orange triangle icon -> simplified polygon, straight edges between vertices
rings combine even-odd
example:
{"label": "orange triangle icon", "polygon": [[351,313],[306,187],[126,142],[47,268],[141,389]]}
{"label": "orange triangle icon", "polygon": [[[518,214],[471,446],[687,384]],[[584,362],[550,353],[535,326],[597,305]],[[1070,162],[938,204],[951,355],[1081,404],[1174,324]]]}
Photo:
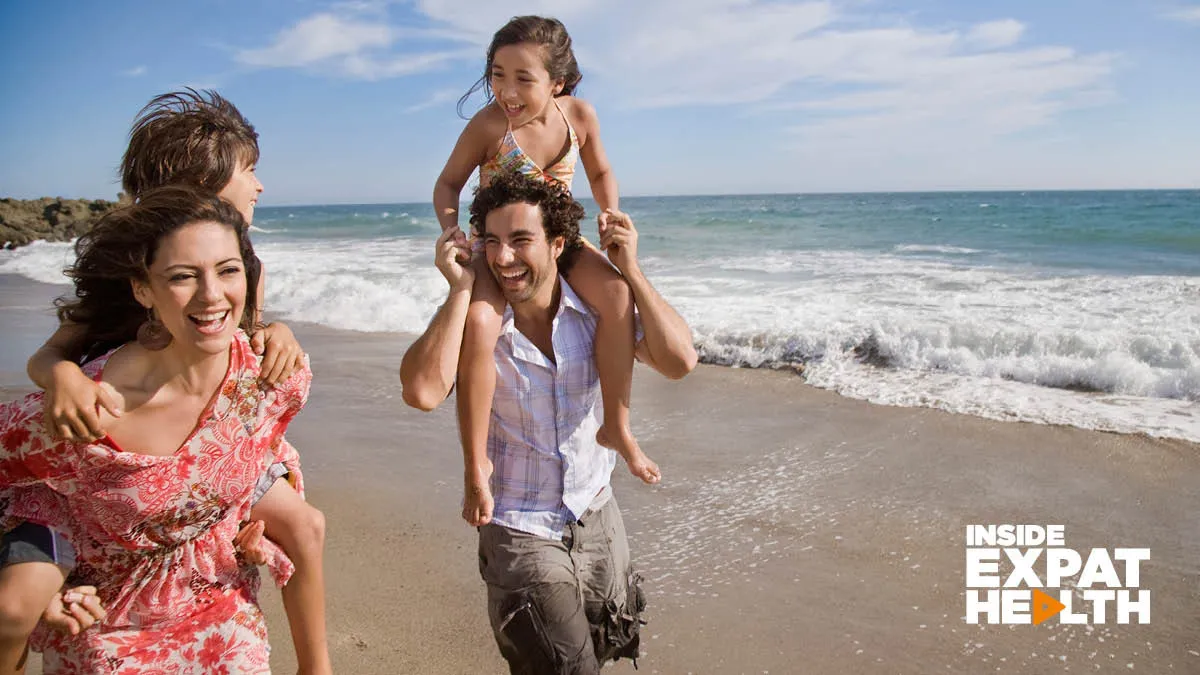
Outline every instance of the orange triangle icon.
{"label": "orange triangle icon", "polygon": [[1047,619],[1059,613],[1066,607],[1063,603],[1047,594],[1037,589],[1032,589],[1032,621],[1034,625],[1038,625]]}

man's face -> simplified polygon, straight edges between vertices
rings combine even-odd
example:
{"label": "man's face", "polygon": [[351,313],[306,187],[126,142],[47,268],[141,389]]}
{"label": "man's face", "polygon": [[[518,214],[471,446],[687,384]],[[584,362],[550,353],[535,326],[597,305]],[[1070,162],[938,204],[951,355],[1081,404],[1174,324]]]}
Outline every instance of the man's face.
{"label": "man's face", "polygon": [[551,241],[547,241],[540,206],[526,203],[514,203],[492,210],[485,218],[484,239],[487,264],[510,305],[516,305],[542,298],[548,306],[558,272],[556,261],[564,246],[563,237],[557,237]]}

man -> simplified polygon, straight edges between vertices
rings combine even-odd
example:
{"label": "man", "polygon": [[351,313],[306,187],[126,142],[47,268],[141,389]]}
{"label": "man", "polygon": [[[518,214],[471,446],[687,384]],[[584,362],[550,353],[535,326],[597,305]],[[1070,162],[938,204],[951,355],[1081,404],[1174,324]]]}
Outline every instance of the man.
{"label": "man", "polygon": [[[632,565],[623,522],[609,483],[617,454],[595,442],[602,418],[599,382],[593,356],[596,319],[561,276],[582,244],[578,231],[584,208],[558,185],[534,181],[516,174],[499,178],[477,192],[471,207],[471,225],[483,240],[488,268],[509,302],[495,352],[497,378],[487,442],[489,484],[495,502],[475,511],[468,493],[463,517],[479,527],[479,569],[487,586],[489,616],[497,642],[513,673],[595,674],[606,660],[638,656],[639,614],[645,604]],[[408,351],[400,368],[406,403],[429,410],[447,395],[453,380],[473,277],[470,266],[461,263],[470,252],[462,235],[452,228],[437,240],[437,265],[451,285],[449,296],[427,330]],[[647,281],[636,262],[637,233],[626,215],[613,213],[600,244],[630,284],[646,336],[637,342],[637,358],[669,377],[682,377],[695,366],[696,356],[688,326]]]}

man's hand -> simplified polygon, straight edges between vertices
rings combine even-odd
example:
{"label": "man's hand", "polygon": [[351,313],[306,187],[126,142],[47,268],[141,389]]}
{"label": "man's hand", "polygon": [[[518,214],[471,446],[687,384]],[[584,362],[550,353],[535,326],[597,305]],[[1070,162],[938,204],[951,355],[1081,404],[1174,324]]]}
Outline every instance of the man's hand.
{"label": "man's hand", "polygon": [[260,370],[260,381],[269,386],[274,386],[287,380],[303,364],[303,351],[291,330],[286,324],[276,322],[267,325],[255,333],[251,341],[251,345],[256,354],[263,354],[264,356]]}
{"label": "man's hand", "polygon": [[91,442],[103,437],[106,433],[101,425],[99,411],[101,407],[114,417],[121,417],[124,400],[111,385],[93,380],[85,375],[76,364],[65,361],[55,367],[52,385],[46,389],[43,401],[43,413],[46,429],[53,435],[71,442]]}
{"label": "man's hand", "polygon": [[435,264],[439,270],[449,283],[452,290],[470,290],[474,284],[475,272],[471,264],[472,249],[465,235],[457,226],[445,229],[437,240],[435,246]]}
{"label": "man's hand", "polygon": [[77,635],[91,627],[95,622],[105,618],[106,613],[102,606],[95,587],[91,586],[79,586],[55,594],[40,619],[53,629],[72,635]]}
{"label": "man's hand", "polygon": [[600,249],[606,252],[610,260],[625,277],[638,269],[637,256],[637,246],[638,234],[630,217],[622,212],[608,209],[601,215],[604,219],[600,241]]}

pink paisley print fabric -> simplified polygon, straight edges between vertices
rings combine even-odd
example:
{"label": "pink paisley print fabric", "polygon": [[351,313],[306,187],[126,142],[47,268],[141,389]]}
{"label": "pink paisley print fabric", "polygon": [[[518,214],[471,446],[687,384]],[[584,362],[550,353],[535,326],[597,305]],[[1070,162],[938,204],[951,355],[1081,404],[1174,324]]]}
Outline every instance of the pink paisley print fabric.
{"label": "pink paisley print fabric", "polygon": [[[108,614],[105,620],[77,637],[39,628],[31,643],[44,654],[45,673],[102,673],[115,675],[161,673],[269,673],[267,631],[257,603],[258,569],[240,564],[231,542],[249,513],[254,485],[272,463],[285,462],[297,489],[302,490],[298,455],[283,439],[284,430],[306,401],[312,376],[307,363],[285,383],[270,390],[258,385],[259,362],[241,331],[231,346],[229,369],[220,388],[183,445],[171,456],[150,456],[124,452],[109,438],[91,444],[65,443],[46,434],[42,424],[42,393],[0,407],[0,501],[7,522],[23,520],[51,526],[66,534],[77,550],[78,565],[70,583],[95,584]],[[277,547],[271,547],[271,570],[281,586],[291,574],[291,564]],[[86,373],[99,380],[111,352],[84,367]]]}

